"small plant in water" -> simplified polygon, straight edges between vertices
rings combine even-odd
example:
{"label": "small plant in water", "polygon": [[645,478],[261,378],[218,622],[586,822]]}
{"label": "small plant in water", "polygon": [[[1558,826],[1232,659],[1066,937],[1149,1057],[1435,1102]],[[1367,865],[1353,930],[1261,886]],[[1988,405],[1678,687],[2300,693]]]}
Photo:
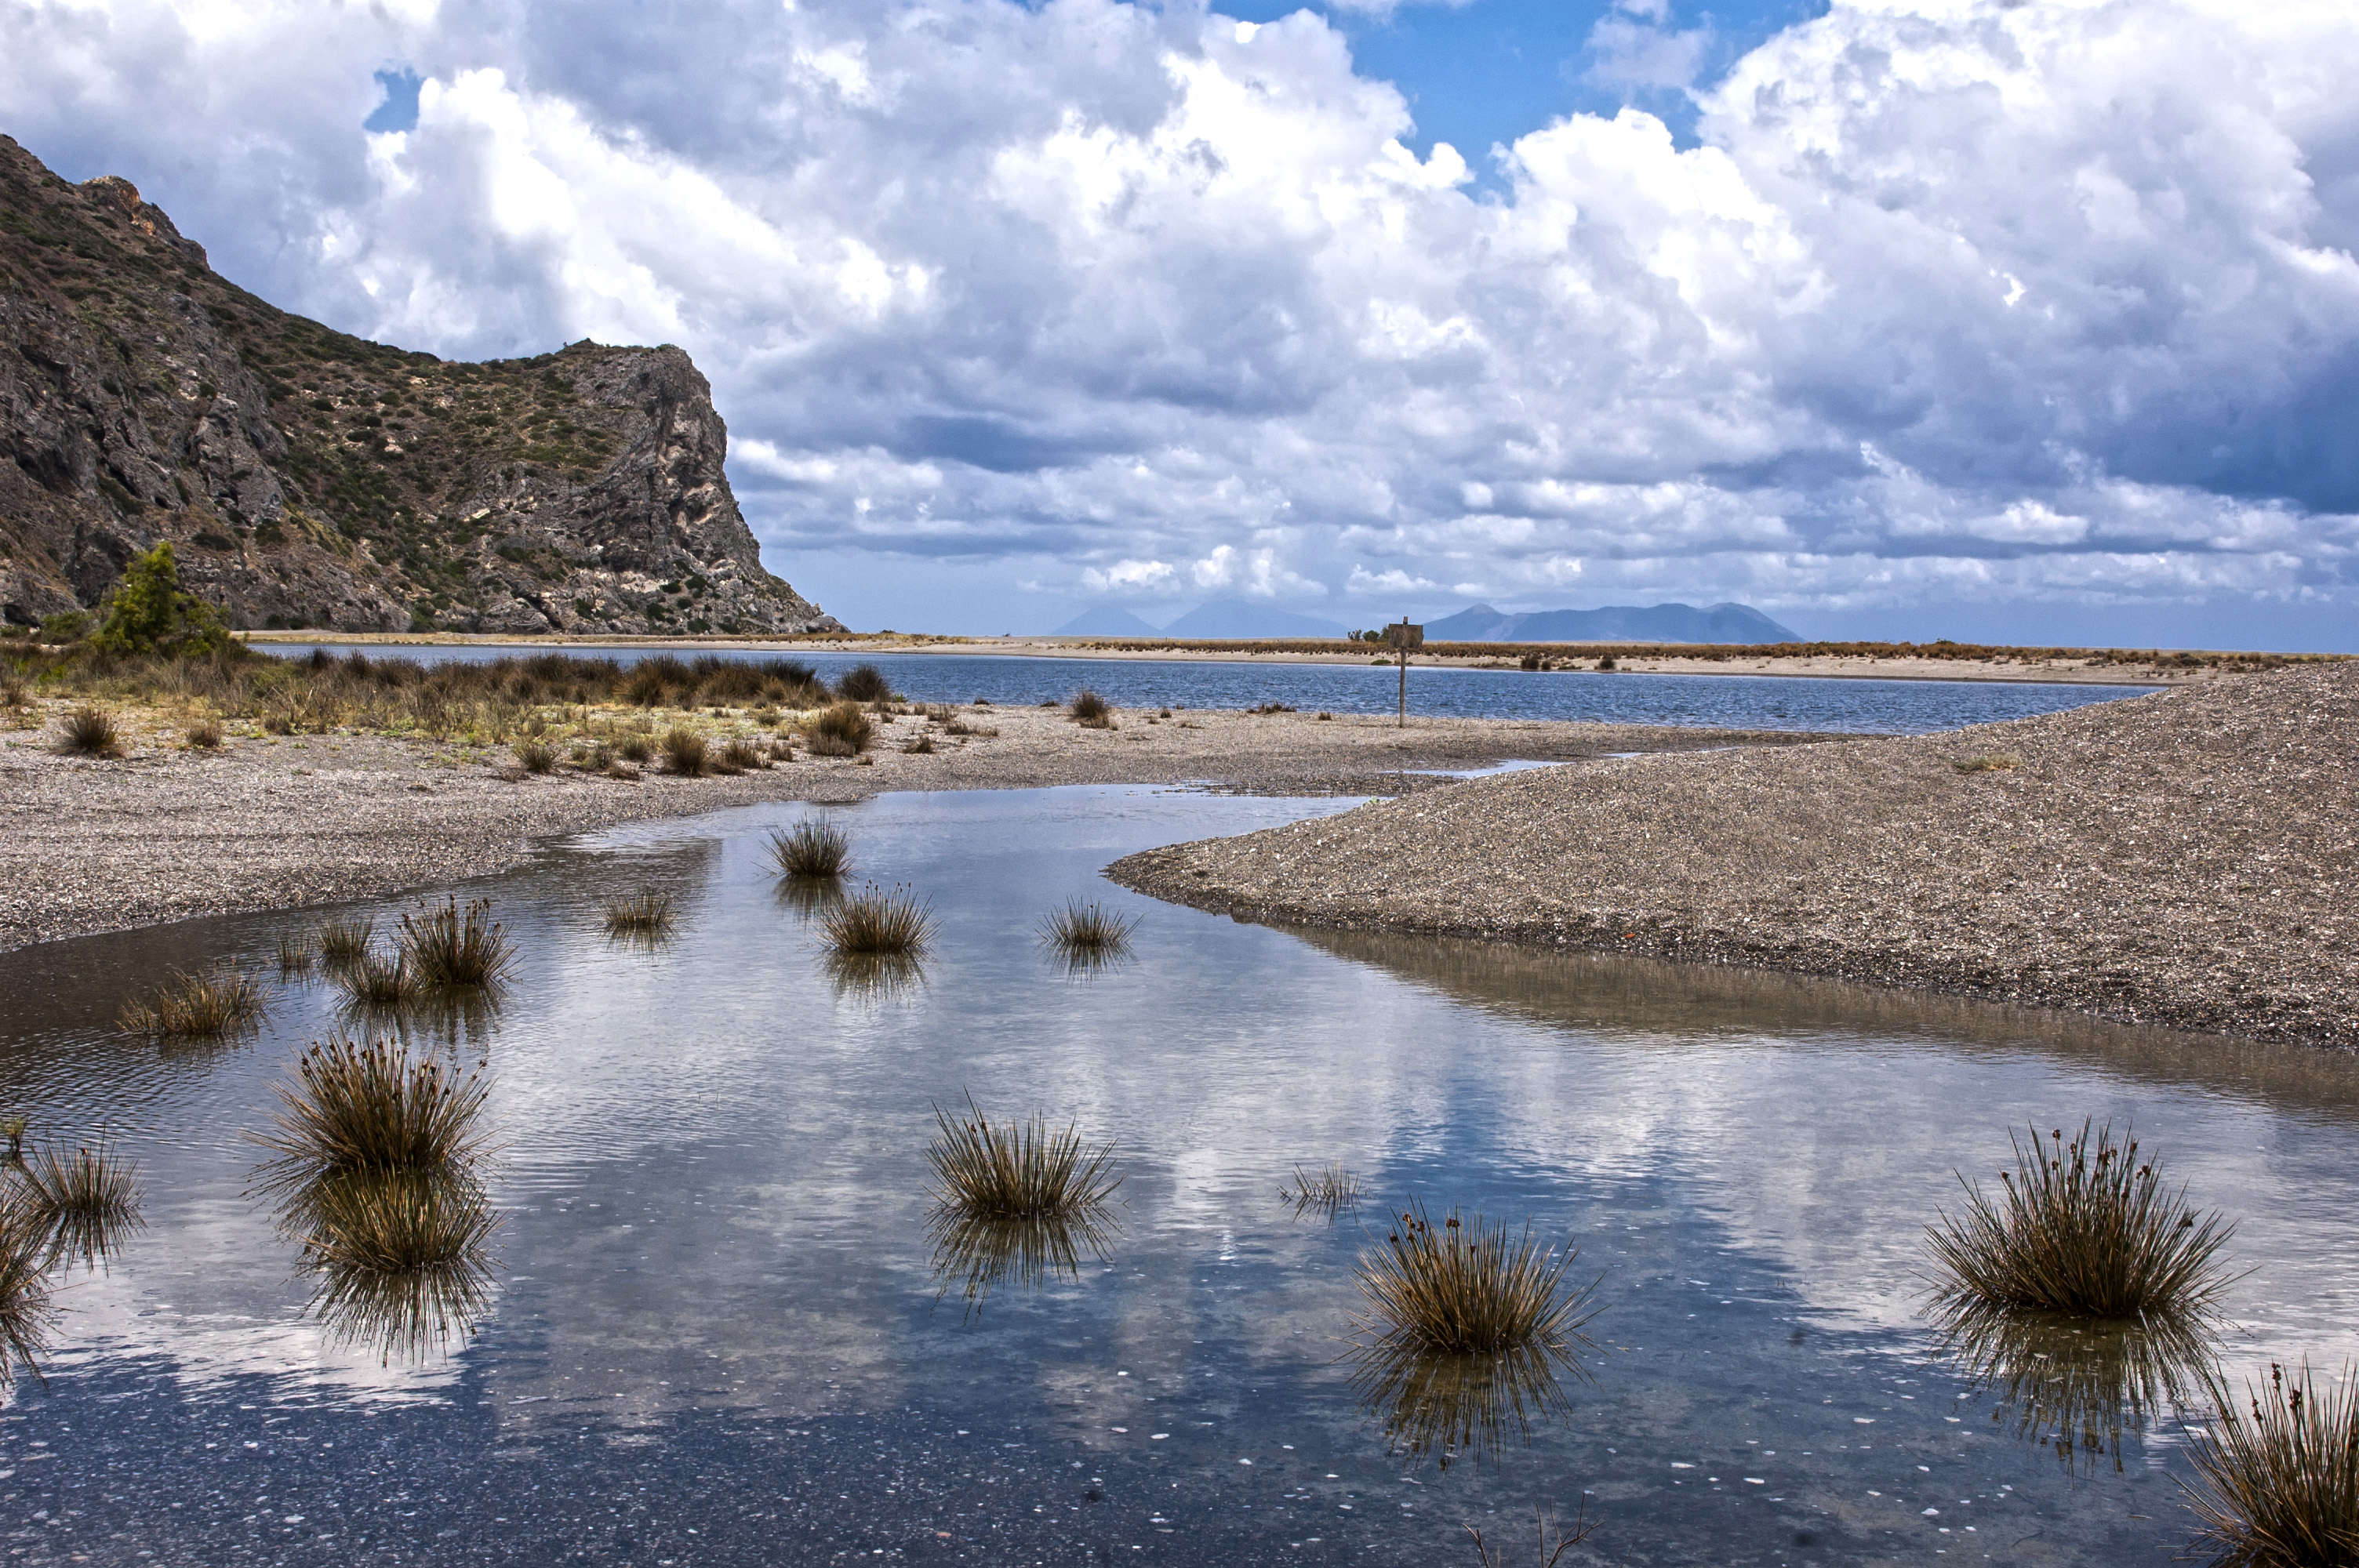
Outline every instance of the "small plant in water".
{"label": "small plant in water", "polygon": [[481,1152],[484,1136],[478,1125],[488,1093],[480,1067],[469,1074],[434,1054],[413,1055],[407,1045],[391,1039],[363,1041],[336,1034],[309,1049],[296,1063],[294,1081],[273,1086],[282,1103],[271,1131],[247,1137],[277,1156],[262,1168],[264,1191],[288,1192],[321,1175],[342,1173],[434,1174],[472,1165]]}
{"label": "small plant in water", "polygon": [[1595,1287],[1568,1288],[1564,1279],[1579,1254],[1572,1247],[1560,1253],[1542,1245],[1527,1225],[1519,1234],[1452,1211],[1439,1228],[1430,1223],[1422,1206],[1414,1204],[1396,1218],[1384,1245],[1363,1254],[1356,1266],[1370,1313],[1357,1321],[1392,1345],[1428,1353],[1491,1357],[1533,1349],[1560,1354],[1590,1343],[1581,1330],[1599,1309],[1590,1301]]}
{"label": "small plant in water", "polygon": [[914,893],[899,887],[886,892],[872,885],[828,909],[821,918],[821,934],[832,953],[846,957],[896,956],[914,957],[923,955],[936,928],[929,906],[919,902]]}
{"label": "small plant in water", "polygon": [[2104,1319],[2125,1319],[2165,1311],[2189,1316],[2209,1314],[2228,1281],[2217,1260],[2234,1228],[2216,1213],[2200,1217],[2185,1202],[2184,1190],[2168,1191],[2153,1158],[2140,1163],[2136,1142],[2115,1144],[2109,1130],[2088,1122],[2069,1143],[2060,1127],[2044,1143],[2032,1129],[2028,1147],[2015,1141],[2017,1170],[2001,1173],[2003,1195],[1994,1204],[1977,1184],[1965,1183],[1968,1201],[1964,1213],[1928,1227],[1928,1243],[1941,1274],[1934,1289],[1937,1303],[1971,1299],[1999,1306]]}
{"label": "small plant in water", "polygon": [[1136,916],[1126,917],[1094,902],[1075,898],[1046,918],[1038,929],[1042,942],[1066,953],[1112,954],[1124,948],[1136,923]]}
{"label": "small plant in water", "polygon": [[832,879],[843,875],[850,866],[848,833],[828,817],[805,817],[786,832],[773,831],[769,838],[772,858],[779,875],[799,879]]}
{"label": "small plant in water", "polygon": [[1027,1122],[991,1123],[969,1098],[970,1117],[954,1120],[936,1106],[939,1132],[927,1152],[938,1180],[936,1197],[943,1207],[972,1217],[1004,1221],[1076,1217],[1103,1206],[1122,1179],[1113,1173],[1114,1145],[1086,1149],[1074,1125],[1052,1134],[1038,1112]]}
{"label": "small plant in water", "polygon": [[311,937],[298,931],[281,934],[277,945],[277,963],[282,977],[306,973],[311,967],[315,956]]}
{"label": "small plant in water", "polygon": [[7,1141],[7,1151],[5,1158],[10,1162],[20,1162],[23,1157],[23,1140],[28,1122],[28,1117],[19,1114],[0,1118],[0,1136],[5,1136]]}
{"label": "small plant in water", "polygon": [[1315,1211],[1332,1217],[1342,1208],[1354,1205],[1364,1191],[1360,1180],[1339,1163],[1332,1162],[1314,1173],[1297,1164],[1290,1185],[1281,1185],[1280,1196],[1294,1205],[1298,1216]]}
{"label": "small plant in water", "polygon": [[51,1148],[40,1151],[24,1166],[26,1198],[34,1217],[49,1228],[53,1256],[78,1257],[92,1267],[116,1249],[125,1234],[141,1225],[136,1164],[109,1151],[103,1142],[96,1150],[81,1146],[69,1157]]}
{"label": "small plant in water", "polygon": [[673,923],[675,902],[670,894],[651,892],[630,896],[605,899],[601,904],[604,928],[609,935],[661,935],[669,931]]}
{"label": "small plant in water", "polygon": [[115,757],[122,753],[122,742],[120,733],[111,715],[96,706],[85,704],[71,711],[60,722],[58,749],[66,754],[97,757]]}
{"label": "small plant in water", "polygon": [[254,976],[243,970],[232,969],[204,974],[179,974],[167,981],[152,1002],[127,1006],[121,1019],[129,1032],[169,1038],[202,1038],[238,1033],[259,1025],[268,1011],[262,985]]}
{"label": "small plant in water", "polygon": [[2282,1367],[2272,1363],[2267,1391],[2248,1390],[2249,1419],[2224,1388],[2218,1390],[2218,1414],[2194,1444],[2193,1456],[2200,1482],[2187,1490],[2201,1524],[2195,1546],[2211,1549],[2215,1568],[2339,1568],[2353,1562],[2359,1537],[2359,1399],[2351,1368],[2321,1395],[2306,1366],[2289,1378]]}
{"label": "small plant in water", "polygon": [[[1585,1501],[1578,1508],[1572,1527],[1569,1530],[1558,1525],[1555,1515],[1536,1506],[1537,1550],[1536,1560],[1541,1568],[1554,1568],[1568,1550],[1587,1539],[1596,1529],[1595,1523],[1585,1519]],[[1472,1537],[1482,1568],[1508,1568],[1511,1563],[1522,1561],[1510,1555],[1504,1542],[1493,1542],[1478,1526],[1468,1523],[1463,1526]]]}
{"label": "small plant in water", "polygon": [[503,925],[491,921],[488,899],[474,900],[462,908],[451,894],[443,907],[403,917],[399,940],[403,955],[419,984],[436,989],[480,989],[499,983],[516,958]]}
{"label": "small plant in water", "polygon": [[322,960],[331,965],[349,963],[367,953],[374,933],[374,917],[366,915],[349,915],[332,919],[321,925],[318,936],[318,946]]}
{"label": "small plant in water", "polygon": [[362,1007],[378,1010],[397,1010],[416,1002],[422,989],[404,953],[386,954],[365,948],[358,957],[333,966],[331,972],[351,1001]]}

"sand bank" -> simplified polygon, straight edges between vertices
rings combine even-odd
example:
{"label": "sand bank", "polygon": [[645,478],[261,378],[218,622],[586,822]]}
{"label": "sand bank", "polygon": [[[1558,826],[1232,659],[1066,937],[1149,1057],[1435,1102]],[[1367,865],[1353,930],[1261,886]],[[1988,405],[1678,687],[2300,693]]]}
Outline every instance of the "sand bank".
{"label": "sand bank", "polygon": [[[571,772],[518,776],[508,752],[350,733],[283,737],[234,736],[217,752],[190,751],[173,723],[135,711],[120,715],[131,742],[120,761],[60,756],[51,745],[62,702],[38,705],[0,741],[0,947],[214,913],[335,902],[490,873],[518,862],[534,838],[768,800],[848,802],[885,790],[1004,788],[1091,783],[1193,784],[1275,795],[1388,794],[1438,783],[1430,771],[1477,769],[1507,759],[1565,761],[1624,752],[1796,742],[1797,735],[1544,722],[1414,719],[1406,730],[1373,719],[1184,710],[1168,720],[1125,711],[1112,731],[1081,728],[1055,709],[963,708],[963,722],[999,733],[958,737],[918,713],[880,719],[881,742],[864,762],[808,758],[734,777],[680,779],[653,773],[635,784]],[[929,755],[902,751],[922,733],[939,749]]]}
{"label": "sand bank", "polygon": [[1600,762],[1479,780],[1283,829],[1145,852],[1110,869],[1124,885],[1238,917],[1323,927],[1422,931],[1752,966],[2067,1008],[2124,1021],[2267,1038],[2359,1046],[2359,667],[2341,665],[2262,676],[1937,735]]}

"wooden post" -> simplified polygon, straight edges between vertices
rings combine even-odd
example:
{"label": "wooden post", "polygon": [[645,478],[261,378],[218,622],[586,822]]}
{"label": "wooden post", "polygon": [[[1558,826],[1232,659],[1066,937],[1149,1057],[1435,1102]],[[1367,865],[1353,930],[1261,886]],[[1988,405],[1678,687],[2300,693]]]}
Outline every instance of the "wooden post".
{"label": "wooden post", "polygon": [[1406,680],[1407,653],[1413,648],[1421,647],[1423,628],[1421,624],[1409,623],[1405,620],[1400,622],[1386,625],[1384,630],[1385,641],[1396,648],[1397,657],[1399,687],[1397,726],[1406,728]]}

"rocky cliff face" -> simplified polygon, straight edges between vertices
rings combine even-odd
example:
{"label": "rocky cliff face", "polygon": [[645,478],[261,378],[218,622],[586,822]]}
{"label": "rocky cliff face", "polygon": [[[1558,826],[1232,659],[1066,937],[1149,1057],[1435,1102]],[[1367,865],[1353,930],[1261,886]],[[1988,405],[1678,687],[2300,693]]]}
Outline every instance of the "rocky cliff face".
{"label": "rocky cliff face", "polygon": [[723,471],[727,435],[704,379],[682,351],[579,344],[533,359],[462,365],[355,339],[280,311],[212,274],[203,251],[125,181],[106,177],[72,186],[0,136],[0,617],[20,624],[97,603],[134,554],[172,539],[185,585],[220,607],[234,626],[516,633],[836,631],[842,626],[766,570]]}

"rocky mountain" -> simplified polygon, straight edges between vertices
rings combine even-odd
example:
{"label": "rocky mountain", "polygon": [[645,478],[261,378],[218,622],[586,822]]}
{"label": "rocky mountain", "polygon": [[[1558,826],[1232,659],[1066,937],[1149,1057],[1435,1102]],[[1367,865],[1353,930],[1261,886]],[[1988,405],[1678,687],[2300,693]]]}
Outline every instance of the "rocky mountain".
{"label": "rocky mountain", "polygon": [[212,273],[203,251],[125,179],[66,182],[12,140],[0,135],[0,618],[20,624],[96,604],[133,556],[170,538],[185,586],[217,605],[234,626],[504,632],[835,632],[841,625],[765,568],[723,472],[727,434],[705,380],[681,350],[579,344],[530,359],[461,364],[357,339],[277,309]]}
{"label": "rocky mountain", "polygon": [[1800,641],[1797,634],[1748,606],[1727,601],[1701,609],[1682,603],[1508,613],[1481,604],[1426,625],[1424,636],[1430,641],[1476,642],[1652,642],[1715,644],[1767,644]]}

